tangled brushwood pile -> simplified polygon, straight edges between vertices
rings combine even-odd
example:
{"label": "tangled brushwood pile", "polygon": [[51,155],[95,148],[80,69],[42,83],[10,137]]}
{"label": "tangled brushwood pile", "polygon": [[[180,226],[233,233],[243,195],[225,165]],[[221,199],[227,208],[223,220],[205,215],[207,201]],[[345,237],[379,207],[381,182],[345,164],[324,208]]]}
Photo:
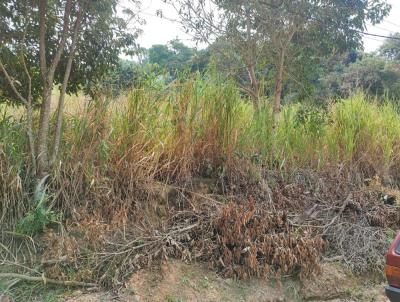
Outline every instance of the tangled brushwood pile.
{"label": "tangled brushwood pile", "polygon": [[[199,193],[194,190],[172,188],[168,194],[169,200],[166,204],[162,202],[163,212],[155,205],[145,208],[138,206],[133,210],[116,209],[111,220],[102,213],[84,209],[66,222],[65,227],[55,226],[49,228],[41,239],[36,241],[11,236],[13,243],[25,241],[30,251],[40,252],[41,258],[34,258],[22,264],[36,268],[47,277],[56,280],[73,280],[79,282],[93,282],[109,287],[122,286],[129,276],[138,269],[166,261],[170,258],[205,262],[222,275],[228,277],[247,278],[251,276],[266,277],[279,277],[293,274],[306,278],[319,273],[319,263],[322,258],[340,259],[357,273],[381,271],[388,244],[387,228],[396,229],[400,224],[399,210],[396,206],[384,204],[379,196],[383,189],[376,186],[355,185],[354,179],[348,180],[343,175],[315,174],[308,171],[298,170],[288,178],[278,177],[276,173],[265,172],[256,189],[256,182],[252,182],[254,195],[248,192],[236,196],[227,192],[223,195]],[[235,188],[234,180],[224,184],[226,188]],[[216,183],[206,180],[207,185],[217,188]],[[231,202],[223,201],[228,194]]]}
{"label": "tangled brushwood pile", "polygon": [[319,257],[324,247],[324,241],[318,236],[313,236],[304,230],[296,230],[289,224],[286,214],[282,212],[268,211],[264,205],[257,205],[253,202],[239,206],[232,203],[223,208],[222,212],[215,222],[214,229],[216,234],[217,254],[214,262],[228,277],[233,275],[244,278],[254,275],[264,277],[274,275],[291,274],[299,269],[301,276],[306,276],[318,271],[318,263]]}
{"label": "tangled brushwood pile", "polygon": [[297,198],[304,206],[303,210],[290,217],[293,225],[311,227],[315,233],[320,234],[329,244],[327,251],[328,257],[341,260],[352,269],[354,273],[359,274],[370,272],[382,272],[385,260],[384,256],[391,241],[388,230],[393,233],[400,227],[400,211],[396,204],[385,204],[382,197],[388,189],[379,185],[379,178],[373,183],[364,184],[348,176],[323,174],[311,179],[308,171],[301,178],[298,171],[293,184],[283,187],[283,195],[292,200]]}
{"label": "tangled brushwood pile", "polygon": [[[269,211],[264,203],[244,202],[240,205],[234,203],[224,204],[208,200],[195,204],[191,203],[191,208],[182,209],[174,213],[165,223],[162,229],[154,230],[148,235],[139,232],[131,225],[125,233],[120,230],[111,230],[97,242],[97,251],[88,253],[81,252],[76,256],[77,251],[70,250],[71,255],[64,255],[61,259],[74,259],[77,267],[93,267],[88,281],[94,279],[107,286],[121,285],[134,271],[151,264],[166,260],[171,257],[178,258],[188,261],[198,261],[207,262],[213,268],[227,277],[247,278],[251,276],[266,277],[278,277],[289,274],[299,273],[301,277],[306,277],[318,272],[319,268],[318,262],[324,247],[324,242],[320,236],[313,235],[309,232],[291,227],[284,212]],[[86,238],[80,243],[91,242],[91,238]],[[68,251],[67,246],[62,246],[62,251]],[[78,276],[83,276],[82,272],[77,272]],[[52,272],[57,271],[53,265]],[[50,250],[55,251],[53,244]]]}

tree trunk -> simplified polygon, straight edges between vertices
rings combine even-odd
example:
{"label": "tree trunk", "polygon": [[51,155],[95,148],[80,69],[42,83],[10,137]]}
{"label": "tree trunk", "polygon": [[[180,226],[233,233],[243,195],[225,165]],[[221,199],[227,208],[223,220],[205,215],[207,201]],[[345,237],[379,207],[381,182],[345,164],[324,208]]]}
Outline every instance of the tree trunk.
{"label": "tree trunk", "polygon": [[39,2],[39,62],[41,75],[43,83],[45,83],[46,79],[47,70],[46,53],[46,48],[45,44],[46,40],[45,36],[46,32],[46,20],[47,2],[46,0],[42,0],[40,1]]}
{"label": "tree trunk", "polygon": [[76,47],[78,35],[83,15],[83,10],[85,9],[81,6],[75,23],[74,30],[70,52],[68,56],[68,60],[64,74],[63,83],[60,92],[59,100],[58,105],[56,126],[55,130],[54,139],[53,152],[51,162],[52,166],[57,159],[59,152],[59,148],[61,139],[63,115],[64,109],[64,105],[65,97],[69,79]]}
{"label": "tree trunk", "polygon": [[251,83],[251,96],[253,100],[253,104],[256,112],[258,112],[260,109],[260,89],[258,81],[256,76],[254,64],[248,64],[247,67],[248,72]]}
{"label": "tree trunk", "polygon": [[33,112],[32,107],[30,101],[30,104],[26,106],[27,120],[27,133],[31,157],[33,174],[36,175],[37,171],[36,157],[35,152],[35,145],[33,133]]}
{"label": "tree trunk", "polygon": [[64,103],[69,75],[72,63],[72,59],[71,61],[71,65],[68,60],[66,69],[62,86],[60,93],[57,111],[57,118],[55,131],[54,136],[53,154],[52,155],[51,164],[53,164],[57,160],[61,138],[62,126],[64,107]]}
{"label": "tree trunk", "polygon": [[280,112],[281,108],[281,98],[283,79],[284,64],[285,56],[285,51],[286,50],[282,49],[279,57],[277,73],[275,83],[275,87],[273,103],[273,112],[275,121],[276,121]]}
{"label": "tree trunk", "polygon": [[27,118],[27,133],[30,151],[31,157],[33,174],[36,175],[37,171],[36,157],[35,152],[35,144],[33,130],[33,118],[32,97],[32,81],[24,59],[22,55],[23,60],[23,64],[25,72],[28,78],[28,95],[26,105],[25,103]]}
{"label": "tree trunk", "polygon": [[42,178],[49,173],[48,146],[48,141],[49,125],[50,115],[51,95],[53,86],[46,83],[43,88],[43,98],[40,113],[40,119],[38,132],[37,145],[37,165],[38,165],[37,169],[38,177]]}
{"label": "tree trunk", "polygon": [[247,55],[245,57],[245,61],[251,84],[251,88],[250,91],[254,106],[255,112],[259,112],[260,108],[259,99],[260,101],[259,89],[259,85],[256,74],[255,69],[255,63],[254,61],[255,57],[255,53],[254,49],[256,45],[251,33],[252,26],[250,13],[250,9],[248,6],[246,9],[246,31],[248,50],[246,51]]}
{"label": "tree trunk", "polygon": [[37,145],[36,156],[37,154],[37,176],[40,178],[44,177],[48,172],[47,143],[48,125],[50,110],[51,91],[48,84],[47,77],[46,45],[46,24],[47,4],[47,0],[40,0],[39,3],[39,59],[40,71],[42,79],[43,87],[42,101],[39,126],[38,130]]}
{"label": "tree trunk", "polygon": [[51,96],[53,88],[54,74],[63,53],[69,29],[69,20],[72,7],[72,0],[68,0],[66,1],[60,42],[54,55],[53,59],[47,67],[46,58],[46,26],[47,4],[47,0],[39,0],[39,44],[40,68],[43,85],[43,90],[42,103],[40,113],[40,118],[37,142],[37,175],[40,179],[49,174],[49,170],[50,166],[48,152],[48,140],[51,104]]}

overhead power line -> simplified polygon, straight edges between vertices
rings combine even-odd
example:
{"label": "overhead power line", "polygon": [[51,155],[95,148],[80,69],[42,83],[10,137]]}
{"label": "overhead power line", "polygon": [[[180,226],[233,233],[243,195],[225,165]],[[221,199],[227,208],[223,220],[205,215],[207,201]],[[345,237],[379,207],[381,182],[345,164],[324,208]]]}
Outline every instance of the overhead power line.
{"label": "overhead power line", "polygon": [[383,35],[375,34],[364,32],[359,31],[359,33],[360,33],[367,36],[377,37],[382,38],[396,40],[400,40],[400,37],[388,36]]}

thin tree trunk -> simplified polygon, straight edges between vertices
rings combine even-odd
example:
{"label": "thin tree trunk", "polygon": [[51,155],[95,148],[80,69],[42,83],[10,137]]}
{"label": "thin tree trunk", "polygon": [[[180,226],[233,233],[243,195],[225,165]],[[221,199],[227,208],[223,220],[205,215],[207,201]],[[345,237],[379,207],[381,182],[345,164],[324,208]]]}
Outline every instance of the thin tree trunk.
{"label": "thin tree trunk", "polygon": [[256,76],[254,64],[248,64],[247,68],[249,76],[251,83],[251,94],[253,101],[254,107],[257,112],[260,110],[260,90],[258,81]]}
{"label": "thin tree trunk", "polygon": [[65,97],[71,70],[74,56],[77,42],[79,29],[83,15],[83,9],[82,5],[78,14],[74,28],[73,38],[72,40],[71,49],[69,54],[64,76],[59,98],[57,114],[57,119],[54,137],[53,153],[52,156],[51,164],[54,164],[58,156],[59,152],[59,148],[61,139],[63,115],[64,111],[64,105]]}
{"label": "thin tree trunk", "polygon": [[42,103],[40,113],[40,118],[37,142],[37,177],[42,178],[49,173],[48,138],[50,117],[51,95],[53,87],[54,74],[64,50],[65,45],[69,28],[69,19],[72,6],[72,0],[66,0],[63,25],[60,41],[56,52],[49,68],[47,67],[46,58],[46,28],[47,0],[39,0],[39,44],[40,66],[43,84],[43,90]]}
{"label": "thin tree trunk", "polygon": [[37,176],[40,178],[47,174],[48,170],[47,149],[47,143],[48,125],[50,106],[50,98],[51,96],[49,92],[47,72],[46,51],[45,39],[46,31],[46,20],[47,0],[40,0],[39,3],[39,59],[40,69],[42,78],[43,88],[42,102],[40,114],[40,119],[38,131],[37,146],[36,155],[37,153]]}
{"label": "thin tree trunk", "polygon": [[249,49],[247,55],[247,59],[245,59],[247,69],[251,83],[251,96],[253,100],[253,104],[256,112],[259,112],[260,108],[259,99],[260,99],[259,90],[259,85],[255,71],[255,65],[254,61],[255,55],[254,48],[256,44],[252,38],[251,31],[251,20],[250,11],[248,7],[246,10],[246,28],[247,42]]}
{"label": "thin tree trunk", "polygon": [[24,58],[22,54],[22,61],[24,69],[25,72],[28,78],[28,95],[26,105],[25,103],[27,118],[27,133],[30,151],[31,157],[33,174],[36,175],[37,171],[36,157],[35,152],[35,145],[33,131],[33,118],[32,97],[32,80],[29,72]]}
{"label": "thin tree trunk", "polygon": [[37,171],[37,167],[35,151],[35,147],[33,131],[33,113],[31,101],[30,101],[28,105],[26,106],[27,120],[27,133],[31,157],[33,174],[36,175]]}
{"label": "thin tree trunk", "polygon": [[279,57],[277,75],[276,74],[275,88],[273,102],[273,109],[274,119],[277,120],[279,114],[281,109],[281,98],[283,79],[284,64],[285,56],[285,49],[282,49]]}
{"label": "thin tree trunk", "polygon": [[[32,78],[26,64],[25,55],[26,50],[25,46],[26,38],[26,34],[29,22],[26,19],[26,25],[23,36],[22,45],[23,52],[21,52],[20,57],[23,68],[26,75],[28,79],[28,90],[25,106],[27,118],[27,123],[26,128],[30,152],[31,157],[32,173],[34,175],[36,175],[37,171],[34,136],[33,123],[32,86]],[[28,19],[29,15],[29,10],[26,10],[25,18]]]}
{"label": "thin tree trunk", "polygon": [[37,153],[38,173],[38,177],[42,178],[49,173],[48,148],[47,144],[48,142],[49,124],[50,116],[51,94],[53,86],[46,83],[43,88],[43,98],[40,113],[40,119],[38,132],[37,145]]}
{"label": "thin tree trunk", "polygon": [[[57,111],[57,118],[55,132],[54,137],[53,152],[51,162],[52,166],[54,164],[58,156],[60,143],[61,139],[61,134],[63,117],[64,107],[64,103],[68,81],[70,71],[72,63],[72,58],[70,61],[68,58],[68,61],[66,69],[62,86],[60,93]],[[69,63],[71,60],[71,64]]]}
{"label": "thin tree trunk", "polygon": [[45,22],[46,20],[47,1],[46,0],[43,0],[39,1],[39,62],[42,80],[44,82],[46,81],[47,69],[46,54],[45,50],[46,50],[45,42],[46,26]]}

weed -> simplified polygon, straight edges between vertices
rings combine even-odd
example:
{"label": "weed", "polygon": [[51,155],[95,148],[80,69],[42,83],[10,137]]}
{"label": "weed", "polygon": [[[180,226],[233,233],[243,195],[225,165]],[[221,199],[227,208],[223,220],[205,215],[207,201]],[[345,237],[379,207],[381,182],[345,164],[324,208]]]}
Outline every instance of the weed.
{"label": "weed", "polygon": [[18,223],[16,229],[18,233],[24,234],[32,236],[42,232],[47,225],[52,222],[60,222],[62,218],[61,213],[58,213],[49,209],[47,204],[49,197],[41,187],[43,185],[39,184],[37,188],[37,192],[34,196],[33,205],[33,210],[28,211],[22,219]]}
{"label": "weed", "polygon": [[176,296],[170,295],[168,294],[165,298],[166,302],[184,302],[184,300],[180,298],[174,297]]}
{"label": "weed", "polygon": [[182,277],[180,281],[181,283],[182,284],[186,286],[189,286],[190,284],[190,280],[189,276],[185,275],[183,276]]}
{"label": "weed", "polygon": [[[387,179],[393,168],[400,164],[400,118],[394,107],[389,104],[379,105],[369,101],[361,94],[339,101],[326,111],[299,104],[284,106],[274,132],[271,107],[266,101],[257,113],[251,105],[243,99],[233,83],[225,81],[215,74],[207,74],[165,86],[153,80],[116,101],[92,101],[84,109],[67,115],[65,119],[60,162],[55,168],[48,192],[63,192],[58,197],[57,203],[67,214],[82,205],[82,201],[91,200],[107,212],[124,208],[133,203],[116,204],[130,196],[142,196],[137,191],[142,184],[156,181],[169,182],[189,181],[194,176],[226,178],[233,171],[243,170],[242,163],[249,162],[260,167],[277,168],[286,173],[298,169],[322,169],[340,164],[370,176],[377,174]],[[3,203],[0,207],[0,219],[14,225],[25,215],[18,228],[27,230],[34,220],[42,221],[32,228],[33,232],[39,231],[52,220],[57,220],[57,215],[43,207],[33,207],[29,197],[30,185],[29,174],[25,167],[29,157],[26,151],[27,142],[24,130],[24,120],[17,121],[4,110],[0,123],[0,162],[0,175]],[[260,175],[249,175],[255,181],[259,181]]]}
{"label": "weed", "polygon": [[12,288],[8,294],[11,298],[15,301],[52,302],[61,302],[62,300],[61,295],[64,289],[55,287],[48,286],[38,283],[21,282]]}
{"label": "weed", "polygon": [[386,231],[387,236],[388,244],[391,244],[395,238],[396,237],[396,233],[393,229],[389,228]]}
{"label": "weed", "polygon": [[[18,120],[4,110],[0,116],[0,224],[24,234],[33,235],[42,232],[49,223],[62,220],[61,213],[80,227],[87,244],[94,248],[114,228],[124,227],[123,236],[127,222],[141,223],[140,229],[151,235],[157,226],[164,227],[151,212],[156,206],[152,188],[160,184],[188,188],[194,177],[218,178],[224,193],[230,190],[249,196],[249,190],[261,184],[267,189],[280,187],[279,183],[270,171],[285,176],[302,169],[321,170],[339,167],[341,172],[359,173],[363,178],[378,175],[384,179],[396,174],[400,165],[400,116],[391,104],[378,105],[361,94],[337,102],[325,111],[294,104],[284,106],[275,126],[271,108],[267,101],[256,113],[248,101],[242,98],[234,84],[214,74],[204,74],[165,85],[155,79],[151,79],[117,100],[100,101],[92,100],[85,108],[66,114],[59,161],[55,166],[45,194],[34,197],[27,147],[24,118]],[[312,269],[322,243],[293,229],[289,237],[275,228],[286,229],[290,227],[282,214],[263,212],[260,219],[249,206],[239,206],[229,203],[213,226],[223,242],[219,242],[222,264],[214,263],[228,275],[246,277],[252,275],[265,275],[269,272],[291,273],[295,271]],[[188,195],[182,192],[177,200],[169,200],[163,215],[185,207]],[[261,239],[284,247],[291,246],[286,254],[259,245]],[[106,268],[105,279],[121,266],[116,263]],[[143,241],[135,235],[134,246],[146,245],[147,241]],[[303,239],[305,246],[293,244],[298,238]],[[314,243],[317,247],[312,251],[307,249]],[[50,203],[49,196],[54,197],[54,203]],[[291,200],[285,199],[288,209]],[[310,257],[303,257],[306,250]]]}
{"label": "weed", "polygon": [[208,289],[210,285],[210,283],[207,277],[204,277],[204,278],[200,280],[200,284],[201,288],[206,289]]}

